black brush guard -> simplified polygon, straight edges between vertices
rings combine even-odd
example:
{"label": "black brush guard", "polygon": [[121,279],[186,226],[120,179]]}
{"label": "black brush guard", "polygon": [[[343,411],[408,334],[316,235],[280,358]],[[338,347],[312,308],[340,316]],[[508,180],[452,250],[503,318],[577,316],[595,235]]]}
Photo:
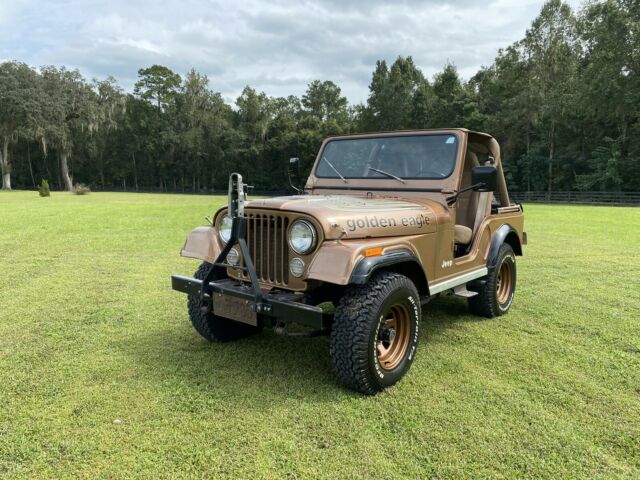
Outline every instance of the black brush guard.
{"label": "black brush guard", "polygon": [[[253,318],[243,318],[242,312],[231,312],[227,316],[234,320],[255,325],[269,323],[274,325],[278,322],[289,323],[293,322],[311,327],[318,330],[326,328],[322,308],[305,304],[300,301],[302,295],[283,291],[275,291],[263,292],[246,241],[246,221],[243,204],[245,193],[241,175],[233,173],[230,178],[229,199],[229,209],[232,219],[231,237],[203,280],[179,275],[172,275],[172,286],[174,290],[200,297],[201,308],[207,313],[219,311],[214,305],[216,301],[224,303],[227,309],[230,305],[243,305],[242,311],[248,308],[255,314]],[[240,247],[245,266],[234,266],[226,263],[226,257],[235,244]],[[227,275],[228,267],[244,271],[250,279],[250,284],[231,279]],[[238,299],[243,300],[244,304],[235,302]]]}

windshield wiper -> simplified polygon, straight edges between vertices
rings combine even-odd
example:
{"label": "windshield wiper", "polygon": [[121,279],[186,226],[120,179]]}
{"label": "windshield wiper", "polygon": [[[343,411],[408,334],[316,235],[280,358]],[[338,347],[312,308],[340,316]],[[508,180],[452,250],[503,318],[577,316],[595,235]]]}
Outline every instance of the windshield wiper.
{"label": "windshield wiper", "polygon": [[368,169],[387,176],[389,177],[397,180],[406,185],[406,181],[400,177],[397,176],[385,171],[374,168],[368,165]]}
{"label": "windshield wiper", "polygon": [[322,160],[324,160],[335,173],[342,179],[344,183],[348,183],[348,181],[334,166],[325,156],[322,156]]}

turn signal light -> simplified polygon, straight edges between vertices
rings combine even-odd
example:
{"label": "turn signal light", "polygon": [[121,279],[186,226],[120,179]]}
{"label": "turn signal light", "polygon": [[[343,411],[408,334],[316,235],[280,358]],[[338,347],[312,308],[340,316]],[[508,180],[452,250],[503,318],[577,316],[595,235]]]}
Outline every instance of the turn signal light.
{"label": "turn signal light", "polygon": [[382,255],[383,249],[382,247],[376,247],[374,248],[366,249],[363,256],[368,257],[378,256]]}

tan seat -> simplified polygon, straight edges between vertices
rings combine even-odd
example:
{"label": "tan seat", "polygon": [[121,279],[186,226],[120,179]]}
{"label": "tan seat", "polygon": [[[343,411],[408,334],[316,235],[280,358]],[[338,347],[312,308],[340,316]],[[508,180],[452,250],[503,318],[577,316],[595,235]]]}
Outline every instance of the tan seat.
{"label": "tan seat", "polygon": [[[466,245],[470,243],[483,220],[491,211],[491,205],[492,193],[488,192],[482,192],[468,191],[460,194],[457,206],[455,232],[454,239],[456,244],[462,245]],[[466,154],[462,177],[461,189],[471,186],[472,176],[472,169],[480,164],[477,155],[469,149]]]}
{"label": "tan seat", "polygon": [[472,229],[463,225],[455,225],[454,236],[454,240],[456,244],[465,245],[471,242],[472,236]]}

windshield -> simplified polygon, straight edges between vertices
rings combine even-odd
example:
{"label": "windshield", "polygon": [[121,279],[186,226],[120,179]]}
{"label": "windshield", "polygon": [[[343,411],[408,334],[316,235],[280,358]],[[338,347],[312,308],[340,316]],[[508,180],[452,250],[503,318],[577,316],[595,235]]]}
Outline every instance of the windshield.
{"label": "windshield", "polygon": [[394,180],[419,179],[443,179],[452,174],[455,165],[458,143],[457,137],[450,134],[376,137],[352,139],[333,139],[325,145],[316,168],[315,175],[320,178],[370,178]]}

